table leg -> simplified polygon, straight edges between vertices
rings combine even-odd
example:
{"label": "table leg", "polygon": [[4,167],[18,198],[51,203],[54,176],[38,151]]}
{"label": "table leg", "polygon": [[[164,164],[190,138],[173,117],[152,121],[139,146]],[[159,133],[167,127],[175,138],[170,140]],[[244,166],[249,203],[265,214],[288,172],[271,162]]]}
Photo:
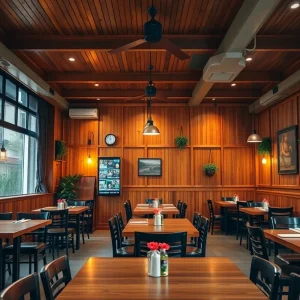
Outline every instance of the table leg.
{"label": "table leg", "polygon": [[2,255],[3,255],[2,250],[2,239],[0,239],[0,291],[3,290],[4,286],[5,285],[3,276],[4,272],[4,269]]}
{"label": "table leg", "polygon": [[82,214],[77,214],[76,217],[76,250],[79,250],[80,248],[80,215]]}
{"label": "table leg", "polygon": [[[251,243],[250,236],[248,236],[248,243],[251,256],[252,254],[253,256],[253,252]],[[249,214],[248,215],[248,221],[251,227],[252,225],[253,227],[253,216]]]}
{"label": "table leg", "polygon": [[13,241],[13,269],[12,280],[13,282],[17,281],[20,277],[20,237],[15,237]]}

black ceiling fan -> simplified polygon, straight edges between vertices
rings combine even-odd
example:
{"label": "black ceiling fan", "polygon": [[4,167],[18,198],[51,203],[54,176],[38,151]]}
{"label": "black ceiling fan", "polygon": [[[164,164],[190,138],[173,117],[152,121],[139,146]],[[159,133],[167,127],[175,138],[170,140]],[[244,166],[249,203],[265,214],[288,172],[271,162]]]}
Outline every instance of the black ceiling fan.
{"label": "black ceiling fan", "polygon": [[162,47],[175,56],[180,60],[184,60],[190,58],[188,55],[170,41],[167,39],[162,38],[162,24],[154,18],[157,13],[157,8],[153,6],[153,0],[152,5],[146,10],[152,19],[144,24],[144,39],[139,39],[133,42],[127,44],[123,46],[109,51],[110,54],[116,54],[138,46],[142,44],[147,42],[151,44],[152,43],[157,43],[159,42]]}

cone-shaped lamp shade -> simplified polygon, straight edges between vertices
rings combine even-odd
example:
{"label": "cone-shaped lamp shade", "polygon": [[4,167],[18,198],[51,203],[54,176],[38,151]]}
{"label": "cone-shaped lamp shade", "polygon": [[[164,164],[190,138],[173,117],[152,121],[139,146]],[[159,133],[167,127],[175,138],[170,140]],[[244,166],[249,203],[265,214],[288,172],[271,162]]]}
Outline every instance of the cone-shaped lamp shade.
{"label": "cone-shaped lamp shade", "polygon": [[253,133],[248,137],[247,142],[251,143],[255,143],[262,142],[262,138],[258,133],[257,135],[256,130],[253,130]]}
{"label": "cone-shaped lamp shade", "polygon": [[160,133],[159,129],[155,126],[153,124],[153,120],[151,119],[149,119],[146,124],[143,131],[143,135],[159,135]]}
{"label": "cone-shaped lamp shade", "polygon": [[4,145],[2,145],[0,155],[0,161],[7,161],[7,157],[6,150],[4,147]]}

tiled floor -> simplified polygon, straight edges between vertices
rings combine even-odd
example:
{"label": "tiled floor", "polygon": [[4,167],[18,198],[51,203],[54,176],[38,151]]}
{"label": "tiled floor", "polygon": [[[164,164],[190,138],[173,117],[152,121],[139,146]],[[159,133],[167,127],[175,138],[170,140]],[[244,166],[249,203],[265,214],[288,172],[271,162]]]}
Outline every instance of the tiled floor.
{"label": "tiled floor", "polygon": [[[217,232],[212,237],[209,233],[207,247],[207,256],[213,257],[218,256],[225,256],[231,258],[234,263],[248,276],[250,270],[251,256],[246,248],[246,244],[245,239],[241,247],[239,244],[234,235],[228,236],[223,235],[222,233]],[[112,257],[111,242],[110,235],[108,230],[100,230],[91,235],[89,241],[86,237],[86,243],[81,245],[81,249],[70,255],[70,262],[72,278],[76,274],[88,259],[90,256]],[[28,265],[21,265],[21,276],[24,276],[28,274]],[[11,278],[6,273],[7,283],[11,282]],[[52,259],[52,255],[49,255],[48,259],[49,263]],[[63,255],[65,251],[61,251],[60,254]],[[40,269],[42,266],[42,260],[40,263]]]}

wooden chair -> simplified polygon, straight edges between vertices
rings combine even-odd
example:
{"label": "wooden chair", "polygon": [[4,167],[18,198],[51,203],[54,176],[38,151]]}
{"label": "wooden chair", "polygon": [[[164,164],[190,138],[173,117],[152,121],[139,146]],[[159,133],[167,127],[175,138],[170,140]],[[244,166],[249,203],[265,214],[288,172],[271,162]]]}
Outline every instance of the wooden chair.
{"label": "wooden chair", "polygon": [[[293,207],[270,207],[269,205],[268,212],[268,228],[272,230],[272,226],[271,219],[273,217],[279,216],[277,217],[284,217],[284,216],[288,217],[292,217],[293,215]],[[277,252],[276,256],[278,253],[278,245],[275,244],[277,243],[272,243],[272,241],[268,240],[269,255],[271,255],[271,248],[272,244],[274,244],[275,254],[277,250]]]}
{"label": "wooden chair", "polygon": [[291,300],[300,299],[300,274],[292,273],[290,275],[290,284],[289,289],[288,300]]}
{"label": "wooden chair", "polygon": [[222,195],[221,200],[224,201],[233,201],[236,199],[233,197],[223,197]]}
{"label": "wooden chair", "polygon": [[181,209],[179,216],[179,218],[185,218],[186,217],[187,203],[184,202]]}
{"label": "wooden chair", "polygon": [[[199,231],[199,229],[201,221],[201,217],[199,213],[198,212],[194,212],[194,214],[192,222],[193,226]],[[197,238],[193,237],[191,237],[190,243],[187,243],[187,246],[192,247],[197,247]]]}
{"label": "wooden chair", "polygon": [[208,199],[207,202],[209,210],[210,216],[210,226],[209,226],[211,229],[211,235],[213,235],[214,227],[215,222],[219,222],[221,226],[223,218],[224,217],[220,215],[216,215],[214,214],[214,210],[212,200]]}
{"label": "wooden chair", "polygon": [[[28,256],[28,260],[22,261],[21,263],[29,264],[29,274],[33,273],[32,272],[32,257],[33,255],[34,272],[38,272],[38,260],[43,259],[44,265],[47,264],[46,253],[47,227],[47,226],[36,231],[31,232],[25,235],[31,237],[32,241],[28,242],[22,242],[20,246],[20,254]],[[25,219],[40,220],[46,220],[50,218],[48,213],[35,212],[33,213],[17,213],[17,220]],[[9,245],[4,248],[3,249],[4,256],[12,256],[14,251],[13,245]],[[9,265],[13,263],[12,258],[7,258],[2,262]]]}
{"label": "wooden chair", "polygon": [[54,250],[56,245],[57,253],[58,258],[59,256],[59,251],[60,245],[64,245],[66,249],[66,255],[69,255],[68,249],[71,242],[73,253],[75,252],[74,240],[75,228],[69,228],[68,225],[69,220],[68,209],[60,210],[50,210],[42,209],[41,212],[49,212],[52,223],[48,226],[48,230],[47,235],[50,241],[50,245],[52,249],[53,256],[53,260],[55,259],[55,255]]}
{"label": "wooden chair", "polygon": [[5,213],[0,213],[0,220],[12,220],[12,212],[7,212]]}
{"label": "wooden chair", "polygon": [[15,282],[10,285],[4,290],[2,292],[0,296],[0,300],[11,300],[24,299],[24,295],[25,296],[29,294],[31,300],[39,300],[41,299],[40,295],[39,278],[38,274],[37,273],[33,273]]}
{"label": "wooden chair", "polygon": [[197,239],[197,247],[195,248],[187,247],[187,251],[186,256],[189,257],[205,257],[206,255],[206,245],[207,237],[209,229],[209,221],[206,217],[202,216],[201,218],[200,216],[200,221],[198,229],[199,231],[199,236]]}
{"label": "wooden chair", "polygon": [[148,242],[155,242],[166,243],[170,245],[170,249],[167,252],[169,256],[179,256],[183,257],[186,256],[186,248],[187,236],[187,232],[167,233],[153,233],[135,232],[135,250],[134,252],[136,257],[147,256],[147,252],[150,250],[146,247]]}
{"label": "wooden chair", "polygon": [[113,255],[113,257],[132,257],[134,256],[133,247],[127,247],[122,246],[122,238],[120,234],[118,222],[116,216],[114,216],[108,220],[111,236]]}
{"label": "wooden chair", "polygon": [[[245,202],[237,201],[236,211],[237,215],[235,219],[236,223],[236,227],[237,234],[236,232],[236,237],[237,241],[240,237],[240,246],[242,243],[243,233],[246,232],[246,233],[248,232],[247,229],[246,225],[245,225],[247,221],[247,216],[246,214],[241,212],[240,209],[242,207],[247,207],[247,202]],[[248,249],[248,245],[247,243],[247,247]],[[248,242],[248,237],[247,240]]]}
{"label": "wooden chair", "polygon": [[182,209],[183,203],[183,201],[182,200],[178,200],[177,206],[176,206],[179,212],[179,214],[175,214],[174,213],[173,218],[179,218],[180,217],[180,213]]}
{"label": "wooden chair", "polygon": [[119,234],[121,238],[121,246],[123,247],[130,246],[134,246],[134,243],[130,243],[130,242],[125,240],[127,239],[122,237],[122,232],[125,226],[123,220],[121,212],[119,212],[119,213],[115,215],[115,217],[117,221],[118,226]]}
{"label": "wooden chair", "polygon": [[132,217],[133,216],[132,211],[131,204],[129,200],[125,201],[124,205],[126,216],[127,224],[129,221]]}
{"label": "wooden chair", "polygon": [[70,270],[69,261],[67,256],[63,256],[57,259],[56,259],[47,265],[43,267],[40,274],[45,294],[46,300],[54,300],[71,280],[72,279]]}
{"label": "wooden chair", "polygon": [[[269,258],[267,249],[266,242],[263,230],[261,227],[257,227],[251,226],[247,223],[248,232],[250,241],[250,248],[251,246],[254,254],[254,255],[258,257],[266,260],[269,261]],[[300,272],[300,267],[294,266],[290,266],[286,264],[281,266],[280,265],[282,272],[281,271],[280,286],[280,294],[283,295],[287,295],[287,292],[283,292],[283,287],[288,286],[289,286],[289,281],[290,279],[289,274],[294,271],[299,271],[296,273]]]}
{"label": "wooden chair", "polygon": [[279,295],[278,293],[280,285],[280,281],[281,271],[280,267],[266,260],[259,257],[253,256],[252,260],[250,272],[250,279],[254,284],[258,286],[261,291],[271,300],[277,300]]}

